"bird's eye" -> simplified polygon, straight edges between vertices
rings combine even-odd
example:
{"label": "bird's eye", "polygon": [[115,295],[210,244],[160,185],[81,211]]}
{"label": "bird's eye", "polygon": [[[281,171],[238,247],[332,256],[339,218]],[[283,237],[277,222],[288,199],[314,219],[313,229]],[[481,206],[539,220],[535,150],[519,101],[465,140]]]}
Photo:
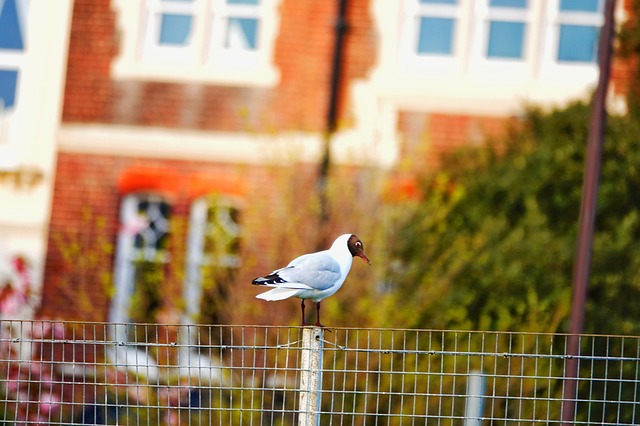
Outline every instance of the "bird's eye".
{"label": "bird's eye", "polygon": [[362,247],[362,243],[358,241],[358,242],[355,243],[356,247]]}

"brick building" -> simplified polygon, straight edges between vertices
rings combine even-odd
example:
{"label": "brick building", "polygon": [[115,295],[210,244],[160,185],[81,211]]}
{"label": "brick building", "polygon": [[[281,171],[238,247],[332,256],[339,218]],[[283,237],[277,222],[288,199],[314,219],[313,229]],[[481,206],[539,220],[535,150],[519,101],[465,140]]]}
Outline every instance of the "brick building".
{"label": "brick building", "polygon": [[[281,264],[294,254],[315,248],[319,235],[313,214],[318,210],[314,189],[326,141],[331,141],[332,174],[339,179],[337,208],[328,226],[331,232],[362,229],[367,210],[373,211],[385,179],[404,179],[436,169],[444,152],[500,134],[506,120],[516,119],[528,102],[551,107],[589,94],[597,80],[597,41],[603,18],[604,0],[429,0],[303,0],[75,0],[59,11],[61,26],[49,35],[57,43],[51,77],[35,75],[34,80],[50,84],[58,91],[45,114],[62,117],[47,129],[49,157],[45,162],[40,205],[34,262],[42,286],[41,316],[121,322],[159,320],[164,322],[225,321],[282,322],[282,314],[261,303],[246,303],[256,290],[247,284],[253,276]],[[36,29],[36,16],[46,21],[46,1],[0,0],[4,13],[14,4],[23,9],[32,40],[48,38]],[[627,63],[615,61],[609,106],[623,111]],[[16,228],[25,207],[0,220],[1,233]],[[16,110],[26,116],[37,113],[19,96]],[[625,18],[626,2],[619,0],[616,15],[619,22]],[[346,27],[339,56],[335,54],[337,34]],[[11,189],[2,202],[24,196]],[[12,171],[29,162],[19,161],[4,167]],[[30,84],[26,73],[17,90]],[[339,79],[331,79],[338,61]],[[22,124],[27,139],[30,125]],[[65,73],[59,83],[55,73]]]}

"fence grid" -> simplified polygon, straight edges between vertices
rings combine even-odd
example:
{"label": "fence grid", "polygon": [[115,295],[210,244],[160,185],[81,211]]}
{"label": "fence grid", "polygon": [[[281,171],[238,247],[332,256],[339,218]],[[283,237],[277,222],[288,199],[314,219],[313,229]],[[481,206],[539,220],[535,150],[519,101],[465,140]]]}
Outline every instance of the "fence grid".
{"label": "fence grid", "polygon": [[[140,424],[285,425],[302,424],[343,425],[418,425],[561,424],[564,399],[571,397],[564,394],[568,335],[556,334],[392,329],[314,328],[228,325],[201,326],[64,322],[0,320],[0,418],[4,424]],[[639,425],[640,336],[581,335],[575,415],[575,424]],[[302,387],[314,362],[305,361],[305,351],[311,351],[302,334],[312,332],[321,356],[317,395]],[[115,327],[124,327],[127,341],[113,341]]]}

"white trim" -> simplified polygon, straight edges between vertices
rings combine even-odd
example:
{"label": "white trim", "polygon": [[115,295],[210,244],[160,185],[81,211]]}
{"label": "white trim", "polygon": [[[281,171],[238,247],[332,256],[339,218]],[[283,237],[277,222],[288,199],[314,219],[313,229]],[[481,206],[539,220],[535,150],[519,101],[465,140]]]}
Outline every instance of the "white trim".
{"label": "white trim", "polygon": [[[94,124],[63,124],[58,131],[57,138],[59,152],[168,159],[205,161],[234,164],[260,164],[273,165],[300,162],[317,163],[321,158],[325,139],[321,133],[284,132],[273,134],[263,134],[232,132],[218,132],[181,129]],[[386,132],[384,142],[380,139],[379,124],[374,117],[372,128],[360,129],[349,128],[336,133],[331,144],[332,158],[335,163],[342,164],[380,165],[387,166],[396,159],[396,151],[389,152],[390,143]],[[381,106],[367,102],[370,96],[359,91],[356,110],[363,108],[369,114],[371,110],[379,110]]]}
{"label": "white trim", "polygon": [[303,161],[315,161],[320,158],[321,139],[320,135],[297,133],[280,134],[275,136],[228,132],[213,132],[179,129],[171,129],[148,127],[102,125],[63,124],[58,131],[58,147],[61,152],[74,152],[81,153],[174,159],[253,164],[280,162],[287,156]]}

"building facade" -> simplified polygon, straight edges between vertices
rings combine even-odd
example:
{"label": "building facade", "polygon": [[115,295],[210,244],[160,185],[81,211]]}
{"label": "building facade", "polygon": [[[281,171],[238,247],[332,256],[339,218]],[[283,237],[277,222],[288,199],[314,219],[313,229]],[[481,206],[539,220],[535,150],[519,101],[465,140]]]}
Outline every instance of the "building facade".
{"label": "building facade", "polygon": [[[549,107],[590,96],[598,77],[597,47],[605,0],[332,0],[75,0],[56,12],[61,16],[46,35],[36,15],[50,16],[47,1],[1,0],[0,23],[13,7],[28,7],[29,53],[47,66],[33,67],[33,83],[21,78],[15,97],[5,89],[13,77],[0,73],[4,104],[24,106],[23,136],[10,135],[25,159],[2,166],[14,172],[37,157],[43,178],[27,196],[12,187],[2,200],[17,207],[0,212],[0,228],[5,235],[25,235],[19,222],[34,214],[29,252],[40,272],[36,281],[44,283],[39,312],[42,316],[119,322],[282,321],[281,316],[263,304],[245,303],[254,293],[249,279],[284,263],[291,255],[313,249],[318,233],[308,214],[317,210],[315,191],[318,168],[329,141],[333,171],[344,179],[338,191],[346,200],[328,226],[333,231],[356,231],[360,224],[347,200],[374,202],[386,179],[403,179],[435,171],[443,154],[465,144],[477,144],[502,133],[505,122],[521,115],[528,103]],[[628,70],[624,61],[616,61],[608,105],[623,112]],[[52,99],[36,107],[19,90],[46,86]],[[37,52],[38,37],[58,46],[45,54]],[[629,5],[619,0],[615,17],[622,23]],[[21,49],[0,46],[0,65],[3,57]],[[36,151],[25,148],[36,141],[44,146]],[[118,338],[127,339],[125,329],[115,329]],[[29,206],[17,204],[21,196],[29,199]],[[2,242],[11,251],[15,244]]]}

